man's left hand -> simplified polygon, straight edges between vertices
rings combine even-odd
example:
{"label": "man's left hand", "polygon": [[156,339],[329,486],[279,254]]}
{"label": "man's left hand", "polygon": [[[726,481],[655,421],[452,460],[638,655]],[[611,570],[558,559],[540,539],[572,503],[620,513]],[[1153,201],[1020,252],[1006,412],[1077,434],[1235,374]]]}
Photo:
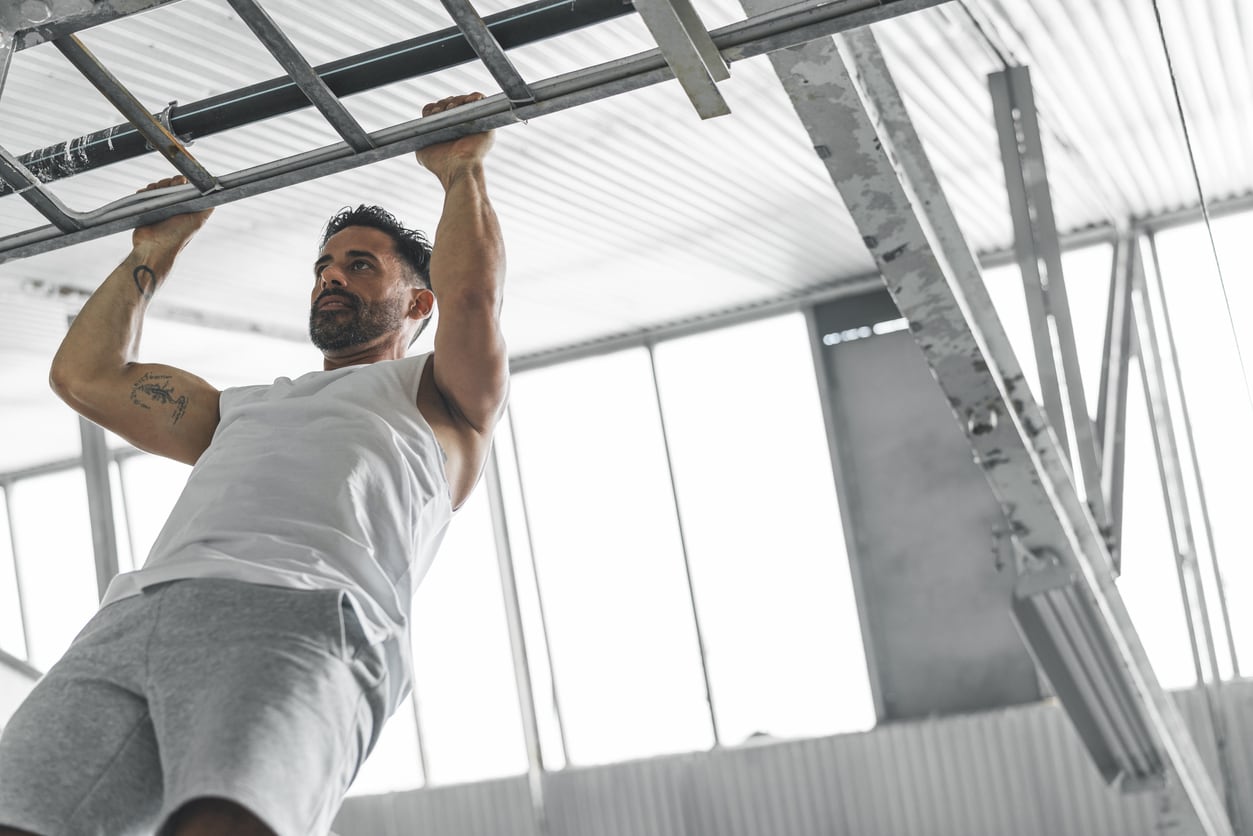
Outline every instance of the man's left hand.
{"label": "man's left hand", "polygon": [[[419,163],[436,175],[446,186],[457,171],[480,166],[494,142],[495,130],[472,134],[455,140],[429,146],[416,151],[415,156]],[[422,111],[423,118],[472,102],[487,98],[481,92],[475,92],[463,95],[449,97],[425,105]]]}

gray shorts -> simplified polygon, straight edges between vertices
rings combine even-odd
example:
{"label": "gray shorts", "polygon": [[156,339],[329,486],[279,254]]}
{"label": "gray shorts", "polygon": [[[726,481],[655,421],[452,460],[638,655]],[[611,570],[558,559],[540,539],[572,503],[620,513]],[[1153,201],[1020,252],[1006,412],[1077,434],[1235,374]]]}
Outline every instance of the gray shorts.
{"label": "gray shorts", "polygon": [[385,668],[379,646],[369,644],[343,592],[297,590],[224,580],[194,579],[161,584],[100,609],[14,715],[0,738],[0,823],[46,836],[116,836],[160,833],[167,819],[186,802],[203,797],[228,798],[251,810],[280,836],[326,835],[343,796],[377,738],[385,718]]}

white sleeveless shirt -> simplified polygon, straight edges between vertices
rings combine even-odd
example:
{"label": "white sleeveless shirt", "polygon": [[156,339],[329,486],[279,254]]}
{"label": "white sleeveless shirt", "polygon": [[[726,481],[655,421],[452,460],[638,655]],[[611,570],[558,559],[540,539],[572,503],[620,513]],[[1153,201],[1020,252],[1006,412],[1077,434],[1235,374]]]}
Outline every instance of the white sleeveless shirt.
{"label": "white sleeveless shirt", "polygon": [[418,386],[429,354],[276,380],[270,385],[229,388],[220,393],[220,421],[208,449],[201,455],[142,569],[118,575],[109,586],[101,606],[134,595],[154,584],[189,578],[219,578],[301,589],[344,589],[371,642],[383,643],[389,664],[391,710],[404,696],[412,679],[408,627],[413,592],[430,566],[453,512],[444,453],[417,407]]}

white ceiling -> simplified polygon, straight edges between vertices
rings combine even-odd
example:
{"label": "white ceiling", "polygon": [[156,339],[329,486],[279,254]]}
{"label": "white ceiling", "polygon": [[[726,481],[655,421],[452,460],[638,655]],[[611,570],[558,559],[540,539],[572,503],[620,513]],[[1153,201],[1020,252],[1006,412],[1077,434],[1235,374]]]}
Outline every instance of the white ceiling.
{"label": "white ceiling", "polygon": [[[733,115],[701,122],[674,81],[500,130],[490,165],[490,185],[506,234],[510,263],[505,330],[514,354],[527,354],[825,287],[872,271],[872,264],[766,59],[737,62],[723,88]],[[1065,231],[1195,205],[1196,198],[1149,0],[957,0],[874,27],[959,218],[976,251],[1001,250],[1012,240],[986,76],[1008,60],[1030,65],[1036,89],[1058,222]],[[154,304],[154,316],[172,308],[200,310],[299,334],[306,320],[309,271],[320,226],[338,207],[359,202],[381,202],[411,224],[433,229],[441,203],[436,183],[409,158],[400,158],[220,207]],[[155,112],[172,100],[188,102],[278,75],[280,69],[222,0],[185,0],[81,33],[84,42]],[[1160,0],[1209,200],[1253,192],[1252,9],[1237,0]],[[17,154],[120,122],[116,113],[49,45],[17,52],[0,104],[0,144]],[[59,337],[67,305],[22,291],[31,278],[90,291],[126,252],[125,234],[0,266],[0,353],[47,362]],[[452,25],[439,4],[391,0],[362,0],[343,18],[340,4],[266,0],[264,5],[314,64]],[[197,141],[190,150],[218,174],[338,141],[313,109]],[[652,48],[639,18],[629,17],[510,52],[529,81]],[[486,70],[475,64],[349,98],[346,105],[369,130],[412,119],[427,100],[469,89],[498,92]],[[53,184],[54,191],[75,210],[93,209],[171,171],[152,155]],[[0,235],[43,223],[30,207],[13,196],[0,198]],[[710,29],[744,18],[735,0],[694,0]],[[483,15],[516,5],[512,0],[478,0]]]}

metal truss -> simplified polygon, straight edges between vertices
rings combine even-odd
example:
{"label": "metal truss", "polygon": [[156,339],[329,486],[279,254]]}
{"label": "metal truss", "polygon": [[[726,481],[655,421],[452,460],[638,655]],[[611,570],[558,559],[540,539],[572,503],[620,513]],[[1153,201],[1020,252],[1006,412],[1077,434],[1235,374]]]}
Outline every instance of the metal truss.
{"label": "metal truss", "polygon": [[[773,65],[886,283],[971,444],[974,454],[1009,522],[1019,576],[1011,606],[1022,633],[1102,774],[1125,789],[1169,786],[1186,800],[1186,832],[1226,836],[1233,831],[1225,806],[1174,703],[1159,684],[1117,588],[1105,537],[1089,505],[1079,494],[1064,447],[1029,390],[972,255],[927,158],[873,35],[863,31],[770,54]],[[772,0],[744,0],[750,14],[768,13]]]}
{"label": "metal truss", "polygon": [[[0,263],[93,239],[186,212],[196,211],[375,162],[479,131],[502,127],[678,77],[702,116],[718,115],[720,95],[709,86],[725,76],[730,63],[939,4],[945,0],[805,0],[778,12],[754,16],[712,32],[705,30],[686,0],[636,0],[635,7],[663,40],[656,49],[535,82],[523,80],[504,49],[566,33],[632,12],[621,0],[583,0],[576,4],[546,0],[480,19],[465,0],[444,0],[458,26],[312,69],[255,0],[230,0],[231,5],[288,73],[285,77],[151,115],[71,33],[79,27],[123,16],[112,3],[92,15],[82,10],[88,0],[33,0],[34,5],[49,9],[48,20],[34,21],[0,19],[0,25],[28,26],[0,37],[0,88],[13,51],[43,38],[28,31],[36,25],[129,121],[19,156],[0,147],[0,195],[17,193],[46,217],[48,224],[0,237]],[[489,68],[505,92],[457,109],[365,133],[339,100],[346,95],[477,59]],[[187,149],[184,137],[206,135],[315,105],[344,141],[235,172],[208,172]],[[155,147],[190,184],[131,195],[89,211],[74,211],[60,202],[46,184],[91,168],[146,153]],[[159,0],[140,0],[123,5],[145,9],[160,4]],[[662,24],[677,19],[681,37]]]}

